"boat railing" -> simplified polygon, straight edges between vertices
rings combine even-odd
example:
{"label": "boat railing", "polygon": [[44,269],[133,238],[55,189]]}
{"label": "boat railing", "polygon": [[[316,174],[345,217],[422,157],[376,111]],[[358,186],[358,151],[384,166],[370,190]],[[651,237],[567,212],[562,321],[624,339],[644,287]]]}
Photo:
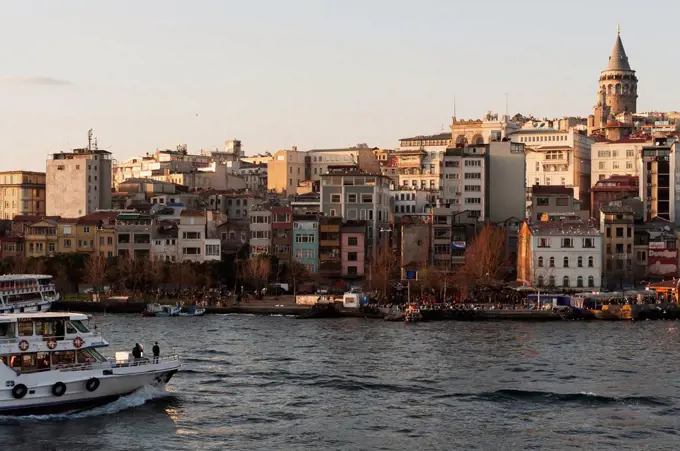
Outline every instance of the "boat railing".
{"label": "boat railing", "polygon": [[35,344],[39,342],[46,342],[54,340],[58,343],[61,342],[69,342],[79,336],[82,338],[94,339],[94,343],[97,343],[97,337],[103,342],[103,337],[100,333],[86,332],[84,333],[78,333],[77,335],[71,334],[67,336],[53,336],[45,335],[21,336],[17,337],[0,339],[0,345],[9,345],[18,343],[23,340],[27,341],[31,344]]}
{"label": "boat railing", "polygon": [[44,285],[35,285],[28,287],[0,288],[0,293],[4,295],[18,294],[22,294],[35,293],[49,291],[55,291],[55,284],[48,284]]}
{"label": "boat railing", "polygon": [[162,363],[167,363],[179,361],[179,357],[177,354],[167,355],[168,356],[135,359],[135,358],[128,360],[119,360],[111,359],[103,362],[87,363],[78,363],[62,365],[59,365],[56,369],[60,371],[80,371],[96,369],[105,369],[120,368],[135,367],[147,365],[152,365]]}

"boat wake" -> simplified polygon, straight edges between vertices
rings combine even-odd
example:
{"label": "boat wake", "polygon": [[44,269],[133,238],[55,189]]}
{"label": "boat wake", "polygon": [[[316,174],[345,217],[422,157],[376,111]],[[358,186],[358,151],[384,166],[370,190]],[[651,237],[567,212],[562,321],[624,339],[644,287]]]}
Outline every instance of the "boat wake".
{"label": "boat wake", "polygon": [[643,396],[635,396],[613,397],[599,395],[591,392],[569,393],[559,393],[538,391],[507,389],[502,389],[491,392],[484,392],[476,394],[459,393],[451,395],[443,395],[443,397],[470,398],[491,402],[518,402],[545,403],[549,404],[560,403],[571,403],[587,405],[604,405],[631,404],[651,406],[662,406],[667,405],[666,401],[657,397]]}
{"label": "boat wake", "polygon": [[170,397],[174,395],[162,388],[151,386],[145,386],[128,395],[122,397],[108,404],[90,409],[57,414],[16,416],[0,416],[0,424],[15,423],[21,421],[61,421],[108,415],[114,414],[128,409],[138,407],[150,401]]}

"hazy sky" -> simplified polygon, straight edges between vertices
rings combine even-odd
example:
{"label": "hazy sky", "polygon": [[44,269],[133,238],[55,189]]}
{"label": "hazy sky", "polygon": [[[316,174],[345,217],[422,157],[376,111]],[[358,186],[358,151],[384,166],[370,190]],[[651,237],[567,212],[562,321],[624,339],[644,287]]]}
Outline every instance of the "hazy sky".
{"label": "hazy sky", "polygon": [[639,78],[638,111],[680,109],[676,28],[669,19],[680,14],[680,1],[655,1],[647,6],[637,1],[608,2],[573,0],[569,2],[488,0],[475,2],[452,0],[164,0],[152,1],[0,0],[0,122],[1,170],[18,169],[44,170],[46,154],[86,145],[87,128],[94,128],[101,148],[109,148],[119,160],[185,142],[191,151],[222,145],[225,139],[240,138],[248,155],[297,145],[299,149],[341,147],[361,142],[393,149],[401,137],[438,132],[450,123],[455,93],[458,118],[477,118],[490,109],[503,113],[507,91],[510,111],[542,116],[588,115],[595,102],[599,72],[605,68],[620,21],[626,51]]}

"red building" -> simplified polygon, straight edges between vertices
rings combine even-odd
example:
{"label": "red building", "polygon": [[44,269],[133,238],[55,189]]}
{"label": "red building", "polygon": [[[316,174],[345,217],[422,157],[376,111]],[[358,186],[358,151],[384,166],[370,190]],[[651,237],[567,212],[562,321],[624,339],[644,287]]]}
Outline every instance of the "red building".
{"label": "red building", "polygon": [[639,196],[639,180],[638,176],[620,176],[616,175],[599,181],[591,189],[591,210],[590,215],[594,218],[599,218],[600,207],[606,205],[610,202]]}

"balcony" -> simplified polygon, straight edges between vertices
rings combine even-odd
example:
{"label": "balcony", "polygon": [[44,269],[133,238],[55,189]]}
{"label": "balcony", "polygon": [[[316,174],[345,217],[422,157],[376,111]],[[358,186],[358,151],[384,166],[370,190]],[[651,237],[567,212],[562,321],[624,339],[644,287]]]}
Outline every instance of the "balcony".
{"label": "balcony", "polygon": [[338,225],[320,225],[319,228],[319,232],[322,233],[326,232],[327,233],[340,233],[340,226]]}
{"label": "balcony", "polygon": [[340,240],[338,239],[320,239],[319,244],[320,247],[340,247]]}

